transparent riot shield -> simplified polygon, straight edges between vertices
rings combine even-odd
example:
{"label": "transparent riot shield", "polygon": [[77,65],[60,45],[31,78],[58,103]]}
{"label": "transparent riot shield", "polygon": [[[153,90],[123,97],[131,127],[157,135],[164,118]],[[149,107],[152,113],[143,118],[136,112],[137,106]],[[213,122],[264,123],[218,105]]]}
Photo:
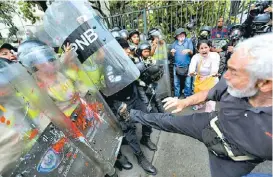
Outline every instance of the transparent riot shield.
{"label": "transparent riot shield", "polygon": [[35,115],[36,111],[31,105],[27,104],[24,98],[20,93],[15,91],[10,83],[18,74],[14,72],[14,74],[10,73],[6,62],[0,61],[0,122],[0,161],[1,159],[0,168],[0,175],[8,176],[12,170],[15,166],[16,162],[20,157],[25,155],[37,140],[37,136],[38,138],[49,123],[48,119],[41,120]]}
{"label": "transparent riot shield", "polygon": [[98,153],[92,150],[91,146],[72,122],[64,116],[62,112],[57,109],[53,102],[40,90],[25,69],[18,63],[8,65],[1,63],[0,70],[0,114],[1,118],[0,139],[0,161],[0,176],[6,177],[31,176],[69,176],[73,177],[78,176],[90,176],[90,174],[97,176],[105,176],[96,160],[100,158]]}
{"label": "transparent riot shield", "polygon": [[156,62],[158,65],[162,65],[164,68],[164,74],[160,80],[158,81],[158,85],[156,91],[156,92],[159,97],[160,98],[164,98],[170,96],[171,96],[171,84],[170,79],[169,64],[167,51],[167,47],[166,42],[162,39],[159,38],[158,42],[157,47],[153,56],[152,57]]}
{"label": "transparent riot shield", "polygon": [[[41,42],[36,40],[31,40],[23,43],[18,49],[18,57],[19,59],[34,79],[40,90],[50,98],[67,119],[71,120],[72,122],[84,137],[89,145],[90,152],[94,153],[89,155],[95,159],[100,169],[105,173],[111,174],[115,168],[113,168],[122,140],[122,134],[118,125],[116,119],[105,102],[103,98],[97,90],[96,87],[89,78],[81,64],[77,58],[77,54],[72,51],[65,53],[60,59],[52,48]],[[25,92],[29,92],[26,89]]]}
{"label": "transparent riot shield", "polygon": [[[93,83],[97,84],[97,88],[102,91],[104,95],[109,96],[121,90],[139,77],[139,71],[120,46],[108,30],[101,22],[100,17],[96,15],[89,2],[85,1],[54,1],[48,8],[45,13],[43,20],[43,25],[47,34],[45,34],[50,36],[57,46],[65,47],[68,43],[72,45],[73,50],[77,52],[79,60],[83,64],[86,71]],[[44,37],[37,36],[42,40]],[[94,72],[96,72],[96,76],[94,78]]]}

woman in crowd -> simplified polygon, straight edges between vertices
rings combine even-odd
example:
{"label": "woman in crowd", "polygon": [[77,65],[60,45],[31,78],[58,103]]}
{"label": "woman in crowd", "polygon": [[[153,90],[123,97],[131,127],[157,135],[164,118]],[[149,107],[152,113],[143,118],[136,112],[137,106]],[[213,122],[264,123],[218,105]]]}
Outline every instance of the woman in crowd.
{"label": "woman in crowd", "polygon": [[[196,93],[203,90],[208,90],[212,88],[218,82],[218,78],[216,77],[218,73],[220,58],[219,54],[215,52],[210,52],[211,45],[210,41],[206,40],[202,40],[198,42],[197,48],[199,53],[195,54],[191,60],[191,62],[189,68],[189,75],[191,76],[195,76],[194,87],[194,92]],[[206,107],[205,112],[210,112],[215,109],[215,102],[211,101],[210,101],[206,103]],[[195,105],[192,109],[197,110],[204,106],[204,104],[199,104],[201,105]]]}

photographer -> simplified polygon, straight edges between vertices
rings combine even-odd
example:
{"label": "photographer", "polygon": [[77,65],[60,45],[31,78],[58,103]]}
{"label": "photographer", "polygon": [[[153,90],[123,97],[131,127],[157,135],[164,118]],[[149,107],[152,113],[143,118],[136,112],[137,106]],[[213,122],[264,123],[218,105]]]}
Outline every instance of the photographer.
{"label": "photographer", "polygon": [[272,25],[272,7],[270,6],[272,3],[272,1],[263,1],[265,2],[257,3],[251,6],[249,14],[246,20],[243,22],[242,26],[243,32],[244,30],[243,36],[244,38],[248,38],[255,35],[255,30],[253,30],[253,22],[258,15],[261,14],[268,14],[269,12],[271,21],[271,27]]}
{"label": "photographer", "polygon": [[[258,32],[253,29],[254,28],[253,25],[255,18],[259,14],[271,13],[270,14],[270,18],[272,19],[272,7],[270,6],[271,2],[272,1],[265,1],[265,2],[253,4],[252,5],[250,8],[250,11],[246,20],[241,25],[239,24],[232,26],[232,28],[230,30],[229,39],[229,43],[222,48],[224,51],[228,51],[226,53],[226,65],[232,54],[235,46],[244,39],[253,36]],[[267,25],[271,25],[272,27],[272,20],[265,24]]]}

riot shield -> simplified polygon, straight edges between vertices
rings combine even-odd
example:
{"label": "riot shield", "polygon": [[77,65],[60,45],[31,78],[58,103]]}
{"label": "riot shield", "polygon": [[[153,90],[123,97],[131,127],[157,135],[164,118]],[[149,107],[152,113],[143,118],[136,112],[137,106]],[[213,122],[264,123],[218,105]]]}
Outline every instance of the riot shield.
{"label": "riot shield", "polygon": [[[107,29],[101,22],[100,17],[96,15],[89,2],[85,1],[54,1],[48,8],[45,13],[43,20],[44,28],[46,32],[52,39],[56,45],[64,47],[67,43],[71,44],[73,50],[77,52],[80,62],[86,66],[82,67],[86,70],[87,74],[90,78],[104,94],[104,95],[109,96],[121,90],[134,81],[139,77],[139,71]],[[97,72],[96,77],[93,76],[94,72]]]}
{"label": "riot shield", "polygon": [[37,139],[37,138],[48,124],[50,122],[46,119],[41,120],[36,116],[32,116],[28,113],[35,113],[31,115],[35,115],[36,112],[31,105],[27,104],[24,99],[20,93],[15,91],[9,82],[16,77],[17,73],[9,73],[9,68],[6,67],[7,63],[0,60],[0,121],[1,119],[0,128],[0,161],[1,159],[0,168],[0,175],[8,175],[11,170],[15,167],[16,161],[28,151],[33,145]]}
{"label": "riot shield", "polygon": [[[104,174],[96,162],[93,161],[88,157],[92,154],[90,146],[82,135],[64,115],[63,113],[59,111],[51,100],[41,92],[33,80],[23,67],[17,63],[9,65],[1,62],[0,71],[0,113],[1,117],[0,154],[0,174],[4,177],[13,176],[11,177],[26,176],[88,176],[93,173],[96,176],[103,176]],[[68,139],[70,138],[75,142],[73,143]],[[55,125],[50,122],[51,120]],[[88,152],[85,154],[82,152]]]}
{"label": "riot shield", "polygon": [[160,99],[170,96],[171,96],[171,84],[170,79],[169,64],[167,51],[167,47],[166,43],[163,39],[159,39],[158,42],[157,47],[154,54],[152,58],[155,60],[158,65],[162,65],[164,68],[164,74],[160,80],[158,81],[158,85],[156,89],[156,92]]}
{"label": "riot shield", "polygon": [[75,52],[69,51],[59,58],[52,48],[41,42],[36,40],[28,40],[19,46],[18,51],[18,58],[31,74],[40,90],[49,97],[64,115],[68,119],[72,120],[72,122],[86,139],[89,146],[95,154],[90,154],[90,157],[94,155],[99,166],[102,170],[104,174],[109,173],[111,174],[122,140],[122,134],[115,118],[103,98],[87,75],[84,69],[79,61]]}

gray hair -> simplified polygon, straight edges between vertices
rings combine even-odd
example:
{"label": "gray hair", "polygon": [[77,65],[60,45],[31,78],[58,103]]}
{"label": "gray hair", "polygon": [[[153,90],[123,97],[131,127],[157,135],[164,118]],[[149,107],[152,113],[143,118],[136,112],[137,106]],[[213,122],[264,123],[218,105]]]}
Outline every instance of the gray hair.
{"label": "gray hair", "polygon": [[259,35],[252,38],[246,40],[242,42],[237,45],[235,50],[242,49],[246,52],[245,53],[250,60],[250,63],[246,67],[247,71],[251,74],[252,77],[255,77],[255,79],[272,79],[272,69],[273,65],[272,63],[273,57],[272,59],[273,49],[273,34],[271,33],[266,33],[268,34]]}

